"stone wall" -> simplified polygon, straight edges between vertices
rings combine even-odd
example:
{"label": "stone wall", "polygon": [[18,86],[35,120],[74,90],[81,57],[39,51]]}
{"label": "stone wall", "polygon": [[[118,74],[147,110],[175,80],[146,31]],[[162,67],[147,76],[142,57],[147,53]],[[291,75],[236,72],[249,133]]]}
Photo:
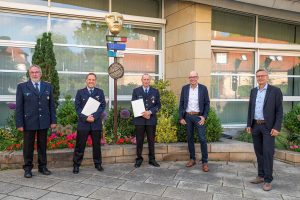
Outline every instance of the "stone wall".
{"label": "stone wall", "polygon": [[[246,143],[233,140],[222,139],[222,141],[208,144],[209,160],[213,161],[222,161],[255,162],[256,158],[253,149],[253,145],[249,143]],[[136,157],[135,154],[136,149],[135,145],[109,145],[102,147],[103,164],[112,163],[133,163]],[[157,161],[187,161],[189,158],[187,143],[173,143],[171,144],[156,144],[155,148]],[[64,167],[72,167],[73,149],[62,149],[60,150],[51,150],[47,151],[48,155],[48,164],[49,168]],[[0,169],[15,168],[22,168],[23,160],[22,151],[14,151],[12,152],[0,152]],[[300,165],[300,154],[295,152],[283,151],[276,151],[275,158],[279,160]],[[93,165],[92,152],[92,148],[87,148],[84,157],[83,165]],[[148,146],[145,144],[143,152],[145,161],[148,161]],[[197,160],[199,160],[201,156],[200,149],[200,145],[196,143],[196,152]],[[37,161],[37,156],[35,152],[34,160]]]}

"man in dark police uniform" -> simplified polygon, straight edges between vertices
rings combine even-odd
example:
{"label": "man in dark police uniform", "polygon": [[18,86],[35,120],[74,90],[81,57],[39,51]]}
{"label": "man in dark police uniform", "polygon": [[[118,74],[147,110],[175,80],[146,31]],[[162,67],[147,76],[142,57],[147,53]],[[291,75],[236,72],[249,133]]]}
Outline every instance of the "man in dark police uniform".
{"label": "man in dark police uniform", "polygon": [[[73,174],[79,174],[79,168],[83,159],[85,149],[87,140],[89,135],[91,135],[93,147],[93,159],[95,167],[98,171],[103,171],[102,165],[101,148],[100,141],[102,129],[102,121],[101,116],[106,106],[105,98],[103,90],[96,87],[96,74],[90,72],[86,77],[86,87],[77,91],[75,102],[75,106],[78,117],[77,132],[76,145],[74,150],[73,167]],[[90,97],[91,97],[100,102],[100,104],[96,112],[88,116],[82,114],[82,110]]]}
{"label": "man in dark police uniform", "polygon": [[155,161],[155,153],[154,148],[157,119],[156,113],[158,112],[161,106],[159,93],[157,89],[150,87],[151,78],[149,74],[144,74],[141,79],[143,85],[134,89],[132,96],[132,101],[134,100],[143,99],[146,111],[142,113],[143,115],[139,117],[133,118],[133,123],[136,129],[137,152],[137,156],[135,164],[136,168],[140,167],[143,161],[142,153],[145,131],[147,135],[147,139],[149,150],[149,164],[157,167],[161,166]]}
{"label": "man in dark police uniform", "polygon": [[16,99],[16,126],[19,131],[23,132],[23,137],[24,141],[23,148],[23,154],[24,162],[23,169],[25,170],[24,177],[28,178],[32,178],[33,158],[35,136],[37,133],[38,164],[38,171],[45,175],[50,175],[51,173],[47,168],[47,157],[46,153],[47,139],[47,133],[50,126],[52,129],[56,128],[56,119],[55,106],[53,96],[53,91],[52,86],[48,83],[40,80],[42,75],[41,69],[38,65],[34,65],[29,68],[29,72],[30,80],[26,82],[18,84],[17,88]]}

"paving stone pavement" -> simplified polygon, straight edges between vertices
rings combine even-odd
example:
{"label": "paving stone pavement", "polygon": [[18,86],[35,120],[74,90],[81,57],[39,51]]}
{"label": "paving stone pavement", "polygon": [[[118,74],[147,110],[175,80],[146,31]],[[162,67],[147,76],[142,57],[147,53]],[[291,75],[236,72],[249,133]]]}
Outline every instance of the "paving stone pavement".
{"label": "paving stone pavement", "polygon": [[256,163],[228,162],[209,162],[210,171],[207,173],[202,172],[200,164],[190,168],[185,168],[185,162],[179,161],[176,162],[160,162],[161,166],[160,168],[153,167],[144,162],[140,168],[134,169],[133,163],[104,165],[104,172],[99,172],[92,167],[80,167],[80,174],[74,175],[71,168],[62,168],[50,169],[54,173],[49,176],[45,176],[33,170],[33,178],[29,179],[23,178],[23,170],[8,170],[0,171],[0,200],[21,200],[28,199],[51,200],[93,200],[97,199],[104,200],[161,200],[182,199],[191,200],[195,199],[200,200],[250,200],[254,199],[291,200],[300,200],[300,168],[284,163],[278,161],[274,161],[274,173],[273,190],[266,192],[262,190],[262,184],[254,185],[248,181],[256,176]]}

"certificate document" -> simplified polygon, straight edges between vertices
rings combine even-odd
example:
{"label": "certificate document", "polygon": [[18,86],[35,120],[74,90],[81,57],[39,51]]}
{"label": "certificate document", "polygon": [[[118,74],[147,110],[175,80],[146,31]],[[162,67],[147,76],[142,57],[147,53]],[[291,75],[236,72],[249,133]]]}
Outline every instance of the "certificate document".
{"label": "certificate document", "polygon": [[81,113],[87,116],[91,115],[91,114],[95,113],[100,105],[100,102],[91,97],[90,96],[86,103]]}
{"label": "certificate document", "polygon": [[134,117],[138,117],[142,116],[142,112],[146,111],[145,110],[145,106],[144,105],[143,99],[139,99],[137,100],[131,101],[132,106],[133,110]]}

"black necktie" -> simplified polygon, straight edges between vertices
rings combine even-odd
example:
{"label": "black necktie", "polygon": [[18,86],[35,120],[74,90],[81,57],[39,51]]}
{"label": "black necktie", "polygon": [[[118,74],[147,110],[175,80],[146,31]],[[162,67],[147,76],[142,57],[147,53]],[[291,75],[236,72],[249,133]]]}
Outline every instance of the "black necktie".
{"label": "black necktie", "polygon": [[89,90],[90,96],[93,92],[93,89],[91,89]]}
{"label": "black necktie", "polygon": [[35,84],[35,88],[38,93],[39,93],[39,89],[38,85],[40,84],[36,83]]}
{"label": "black necktie", "polygon": [[146,88],[145,91],[146,94],[148,94],[148,88]]}

